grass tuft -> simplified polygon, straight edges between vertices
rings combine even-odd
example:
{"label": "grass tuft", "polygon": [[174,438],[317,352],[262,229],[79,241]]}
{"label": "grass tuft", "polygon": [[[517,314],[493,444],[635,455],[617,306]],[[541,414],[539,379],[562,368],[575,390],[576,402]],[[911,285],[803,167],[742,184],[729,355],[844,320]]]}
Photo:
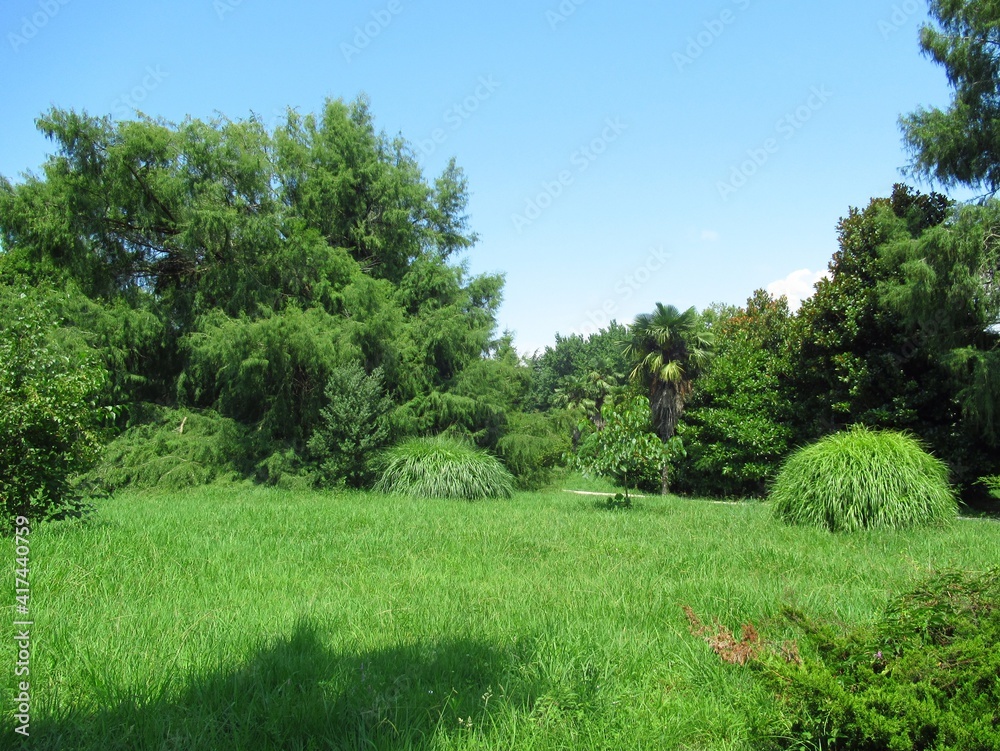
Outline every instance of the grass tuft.
{"label": "grass tuft", "polygon": [[947,465],[926,452],[917,440],[907,434],[856,427],[848,431],[834,434],[796,452],[787,460],[775,480],[771,492],[776,515],[787,523],[825,527],[832,531],[854,531],[862,529],[900,529],[929,524],[940,524],[955,518],[957,511],[956,497],[948,482]]}
{"label": "grass tuft", "polygon": [[433,498],[456,498],[474,500],[489,498],[510,498],[513,494],[515,480],[509,471],[494,456],[458,440],[443,436],[410,439],[390,449],[383,455],[381,476],[376,485],[376,490],[386,493]]}

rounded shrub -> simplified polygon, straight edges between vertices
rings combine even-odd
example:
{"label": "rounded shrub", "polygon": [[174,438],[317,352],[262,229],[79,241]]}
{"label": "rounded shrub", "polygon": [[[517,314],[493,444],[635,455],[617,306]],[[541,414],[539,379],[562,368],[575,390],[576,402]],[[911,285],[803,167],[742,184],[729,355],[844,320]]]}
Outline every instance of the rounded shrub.
{"label": "rounded shrub", "polygon": [[386,451],[382,458],[382,470],[375,488],[381,492],[433,498],[459,498],[463,499],[506,498],[512,496],[515,482],[510,472],[493,456],[464,442],[443,435],[431,438],[417,438],[408,440]]}
{"label": "rounded shrub", "polygon": [[774,481],[770,494],[777,516],[788,523],[821,526],[834,531],[851,531],[867,528],[898,529],[927,524],[944,523],[957,515],[957,499],[948,482],[948,471],[946,465],[926,452],[917,440],[907,434],[856,427],[850,430],[830,435],[811,445],[798,450],[787,459]]}

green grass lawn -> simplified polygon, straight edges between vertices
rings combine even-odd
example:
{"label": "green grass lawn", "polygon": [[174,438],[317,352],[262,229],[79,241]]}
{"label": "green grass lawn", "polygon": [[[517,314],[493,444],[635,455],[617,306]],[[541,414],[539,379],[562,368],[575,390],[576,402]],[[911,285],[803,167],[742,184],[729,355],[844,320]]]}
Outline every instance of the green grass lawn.
{"label": "green grass lawn", "polygon": [[[596,509],[595,498],[553,491],[488,502],[426,501],[359,493],[333,494],[219,486],[171,494],[126,494],[101,504],[92,520],[44,525],[31,535],[32,638],[31,749],[749,749],[748,719],[768,706],[747,669],[722,664],[704,642],[691,636],[681,605],[689,605],[706,621],[715,617],[734,630],[750,620],[769,638],[788,637],[777,615],[784,603],[849,625],[874,618],[887,598],[935,568],[983,569],[1000,561],[1000,523],[962,520],[950,528],[843,536],[777,523],[764,503],[725,505],[675,498],[643,498],[631,512]],[[17,747],[11,739],[13,667],[6,668],[3,747]],[[0,664],[15,664],[14,644],[7,638],[0,643]]]}

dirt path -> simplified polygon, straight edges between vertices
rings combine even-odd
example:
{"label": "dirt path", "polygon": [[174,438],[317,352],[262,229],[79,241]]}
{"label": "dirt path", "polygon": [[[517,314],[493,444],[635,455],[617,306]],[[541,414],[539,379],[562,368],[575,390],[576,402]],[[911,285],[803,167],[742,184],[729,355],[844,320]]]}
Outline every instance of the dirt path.
{"label": "dirt path", "polygon": [[[597,496],[601,496],[608,497],[613,495],[617,491],[598,492],[563,489],[563,492],[565,492],[582,495]],[[704,501],[704,502],[722,505],[738,505],[742,502],[712,501]],[[651,496],[639,494],[630,494],[630,498],[640,498],[661,497],[659,496]]]}

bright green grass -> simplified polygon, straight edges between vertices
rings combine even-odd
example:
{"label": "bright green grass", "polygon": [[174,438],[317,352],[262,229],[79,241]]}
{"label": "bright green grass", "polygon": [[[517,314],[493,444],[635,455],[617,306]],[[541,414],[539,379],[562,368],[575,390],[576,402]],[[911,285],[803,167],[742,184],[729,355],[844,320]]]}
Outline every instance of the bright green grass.
{"label": "bright green grass", "polygon": [[[704,642],[689,635],[681,604],[734,629],[751,620],[769,637],[787,637],[775,619],[783,602],[817,616],[853,623],[873,618],[887,597],[934,567],[984,569],[1000,560],[1000,523],[965,520],[943,529],[844,536],[776,522],[765,504],[721,505],[675,498],[642,500],[628,513],[595,510],[592,498],[555,491],[480,504],[365,494],[294,493],[246,487],[214,487],[169,494],[129,494],[102,504],[95,520],[42,526],[31,537],[33,641],[31,749],[41,749],[517,749],[746,749],[749,712],[766,711],[746,669],[721,664]],[[0,654],[9,693],[15,658],[11,639],[3,639]],[[7,692],[0,748],[14,747]]]}

